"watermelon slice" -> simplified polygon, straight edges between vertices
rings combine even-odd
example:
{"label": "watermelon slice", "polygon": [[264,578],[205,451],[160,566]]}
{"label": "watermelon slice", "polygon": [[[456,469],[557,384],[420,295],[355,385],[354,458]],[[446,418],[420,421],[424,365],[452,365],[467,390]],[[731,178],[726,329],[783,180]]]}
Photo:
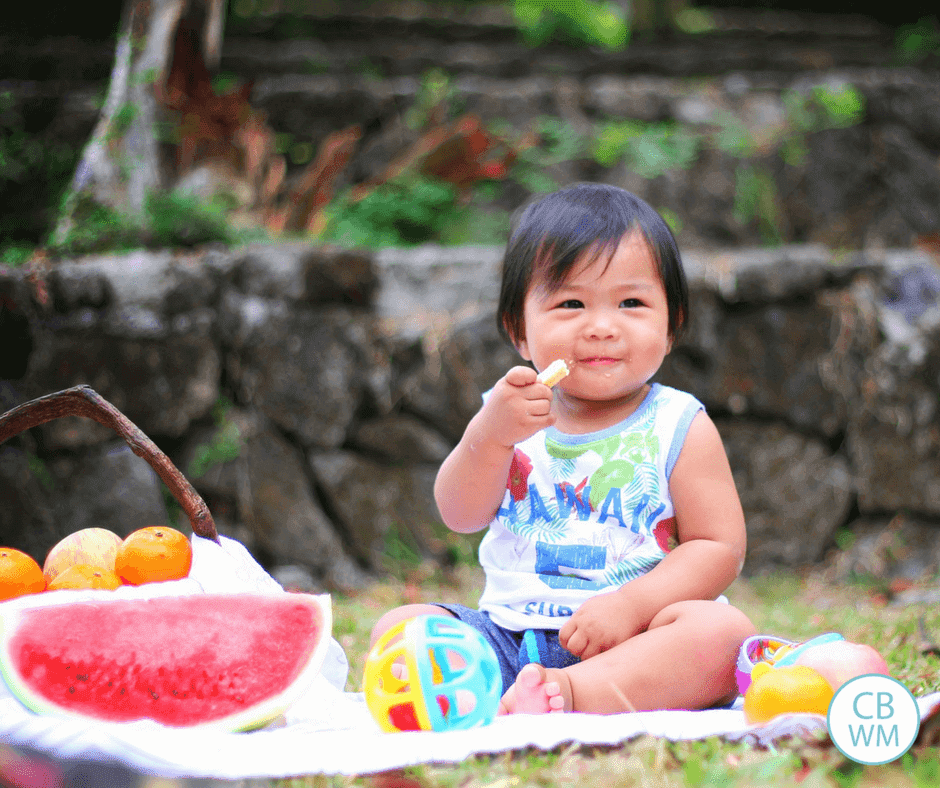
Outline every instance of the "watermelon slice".
{"label": "watermelon slice", "polygon": [[106,599],[0,610],[0,671],[13,694],[27,707],[40,714],[62,714],[115,723],[148,718],[169,726],[236,731],[259,727],[275,718],[306,691],[320,669],[330,641],[331,615],[329,596],[287,593],[257,594],[163,596],[147,599]]}

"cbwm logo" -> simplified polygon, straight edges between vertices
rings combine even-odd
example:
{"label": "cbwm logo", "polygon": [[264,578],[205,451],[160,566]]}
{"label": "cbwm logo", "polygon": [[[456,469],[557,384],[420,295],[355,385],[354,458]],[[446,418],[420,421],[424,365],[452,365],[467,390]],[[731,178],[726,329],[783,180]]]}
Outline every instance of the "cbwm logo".
{"label": "cbwm logo", "polygon": [[900,757],[912,746],[920,728],[920,712],[914,697],[906,687],[895,679],[879,674],[869,674],[852,679],[840,687],[829,706],[827,722],[832,741],[845,756],[857,762],[870,765],[887,763]]}

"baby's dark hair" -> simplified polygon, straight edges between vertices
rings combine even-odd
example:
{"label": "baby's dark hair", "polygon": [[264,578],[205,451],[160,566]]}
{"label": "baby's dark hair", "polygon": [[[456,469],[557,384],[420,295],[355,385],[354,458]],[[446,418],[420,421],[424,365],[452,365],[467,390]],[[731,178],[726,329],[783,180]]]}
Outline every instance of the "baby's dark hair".
{"label": "baby's dark hair", "polygon": [[622,238],[634,230],[639,230],[647,241],[657,262],[667,298],[669,335],[676,340],[688,317],[688,289],[679,251],[674,236],[663,218],[646,202],[632,193],[613,186],[590,183],[581,183],[570,186],[531,202],[516,214],[504,257],[501,288],[497,316],[500,332],[514,344],[525,338],[523,315],[524,299],[535,277],[551,291],[560,288],[585,253],[612,256]]}

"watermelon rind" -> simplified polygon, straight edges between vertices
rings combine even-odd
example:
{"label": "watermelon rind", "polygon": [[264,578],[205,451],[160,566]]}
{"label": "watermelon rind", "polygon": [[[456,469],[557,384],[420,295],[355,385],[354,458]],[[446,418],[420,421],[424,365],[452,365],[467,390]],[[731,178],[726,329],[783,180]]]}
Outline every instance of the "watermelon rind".
{"label": "watermelon rind", "polygon": [[[159,604],[170,600],[186,609],[191,604],[194,610],[218,603],[249,610],[253,600],[281,600],[310,605],[314,613],[316,643],[295,665],[292,673],[295,677],[279,690],[255,699],[247,699],[243,708],[221,716],[181,723],[144,714],[134,719],[152,719],[166,725],[194,730],[234,732],[259,728],[276,719],[309,690],[320,671],[331,642],[332,617],[330,596],[293,593],[271,594],[199,594],[184,596],[169,595],[131,599],[108,596],[109,592],[86,592],[80,595],[73,592],[61,591],[37,596],[23,604],[0,603],[0,674],[12,694],[26,707],[37,714],[62,716],[81,719],[99,724],[124,724],[134,721],[129,719],[116,722],[109,719],[107,708],[79,710],[46,697],[27,681],[19,669],[16,655],[12,649],[18,631],[30,617],[47,610],[60,609],[76,615],[80,612],[77,606],[92,605],[105,622],[119,617],[122,605]],[[166,654],[166,668],[173,666],[174,655],[185,649],[183,643],[173,643],[173,637],[163,630],[159,650]],[[231,622],[230,630],[235,632],[239,623],[236,616]],[[151,663],[147,666],[152,670],[157,670],[164,665]],[[49,604],[43,604],[37,597],[47,597]]]}

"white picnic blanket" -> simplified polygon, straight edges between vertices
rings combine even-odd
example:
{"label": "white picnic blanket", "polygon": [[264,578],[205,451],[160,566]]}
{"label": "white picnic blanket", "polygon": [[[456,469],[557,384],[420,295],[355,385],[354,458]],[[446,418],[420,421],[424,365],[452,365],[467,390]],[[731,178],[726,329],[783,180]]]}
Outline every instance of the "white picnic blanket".
{"label": "white picnic blanket", "polygon": [[[59,758],[100,760],[119,763],[141,772],[162,777],[201,777],[228,780],[286,777],[311,774],[368,774],[423,763],[454,763],[472,756],[531,747],[548,750],[570,742],[611,746],[644,734],[676,740],[716,737],[765,744],[783,737],[808,735],[825,729],[825,718],[811,714],[782,716],[763,726],[748,726],[740,708],[702,711],[660,711],[602,716],[583,714],[506,716],[497,718],[491,725],[467,731],[383,733],[372,720],[361,693],[345,692],[349,663],[334,639],[321,673],[309,691],[287,711],[282,725],[247,733],[190,732],[145,721],[120,724],[87,722],[71,718],[35,715],[20,704],[0,681],[0,743],[28,746]],[[194,564],[187,580],[108,592],[57,592],[56,596],[113,593],[124,595],[254,592],[280,593],[284,591],[250,556],[241,544],[223,537],[221,546],[194,536]],[[940,703],[940,692],[917,699],[923,716]],[[38,604],[43,595],[2,604]]]}

